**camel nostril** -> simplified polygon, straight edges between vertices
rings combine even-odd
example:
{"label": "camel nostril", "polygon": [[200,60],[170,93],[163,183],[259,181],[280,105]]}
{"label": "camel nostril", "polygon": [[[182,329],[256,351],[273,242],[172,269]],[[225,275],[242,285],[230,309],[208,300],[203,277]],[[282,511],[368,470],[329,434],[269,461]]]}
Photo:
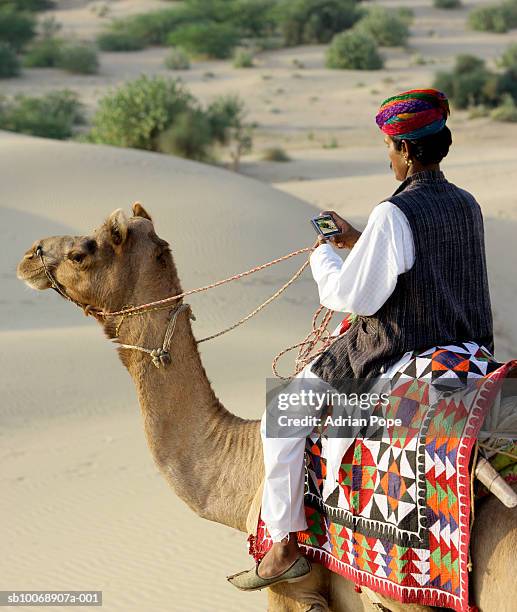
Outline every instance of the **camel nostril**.
{"label": "camel nostril", "polygon": [[41,245],[38,245],[35,250],[35,252],[36,256],[41,257],[41,256],[43,253]]}

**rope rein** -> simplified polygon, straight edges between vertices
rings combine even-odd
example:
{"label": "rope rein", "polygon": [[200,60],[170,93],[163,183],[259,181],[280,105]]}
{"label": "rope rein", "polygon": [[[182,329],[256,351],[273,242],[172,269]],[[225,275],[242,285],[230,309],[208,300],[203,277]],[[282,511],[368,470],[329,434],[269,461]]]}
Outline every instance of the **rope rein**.
{"label": "rope rein", "polygon": [[[314,250],[316,243],[313,246],[300,249],[278,258],[255,267],[246,271],[201,287],[183,292],[179,294],[144,304],[116,311],[108,312],[100,311],[96,313],[96,316],[103,317],[112,317],[124,315],[127,316],[134,316],[142,313],[151,311],[160,306],[165,306],[174,301],[186,296],[205,291],[244,277],[286,260],[299,254]],[[299,276],[300,272],[294,276]],[[307,261],[304,268],[309,262]]]}
{"label": "rope rein", "polygon": [[[100,318],[121,317],[116,327],[116,336],[113,340],[119,348],[136,350],[150,355],[152,362],[157,368],[166,367],[171,363],[170,347],[179,313],[190,308],[189,304],[175,305],[171,308],[171,303],[189,295],[205,291],[247,276],[303,253],[311,252],[319,245],[317,240],[312,246],[302,248],[248,270],[199,288],[188,290],[176,295],[136,306],[129,306],[117,311],[98,311],[89,305],[85,305],[73,299],[52,275],[44,259],[41,247],[35,252],[41,261],[43,268],[52,288],[64,298],[81,308],[87,316],[91,315]],[[283,350],[275,356],[272,365],[273,372],[279,379],[288,380],[299,373],[307,363],[327,349],[337,338],[332,337],[327,329],[335,311],[327,310],[318,326],[317,320],[324,307],[320,305],[312,318],[312,329],[302,341]],[[120,327],[126,318],[166,309],[171,309],[169,320],[161,347],[154,349],[117,342]],[[243,324],[257,314],[279,296],[299,278],[310,262],[310,256],[287,282],[255,309],[235,323],[216,333],[195,341],[198,344],[219,337]],[[295,362],[294,372],[288,377],[278,374],[277,365],[280,358],[295,348],[299,349]],[[320,350],[314,350],[318,343],[322,343]],[[195,320],[195,316],[190,311],[190,318]]]}

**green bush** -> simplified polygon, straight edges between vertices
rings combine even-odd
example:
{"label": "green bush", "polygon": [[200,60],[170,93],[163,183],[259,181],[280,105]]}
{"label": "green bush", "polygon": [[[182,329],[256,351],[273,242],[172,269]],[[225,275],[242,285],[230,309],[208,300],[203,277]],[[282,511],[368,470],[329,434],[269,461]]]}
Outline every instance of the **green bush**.
{"label": "green bush", "polygon": [[6,43],[0,41],[0,78],[8,78],[17,76],[20,71],[20,67],[18,58],[14,50]]}
{"label": "green bush", "polygon": [[478,71],[485,68],[485,62],[482,58],[469,54],[460,54],[456,56],[454,68],[454,73],[459,74]]}
{"label": "green bush", "polygon": [[4,3],[13,5],[17,11],[28,11],[32,12],[41,11],[47,10],[53,8],[54,4],[51,0],[7,0],[7,2],[0,2],[0,4]]}
{"label": "green bush", "polygon": [[510,14],[505,5],[493,5],[486,7],[480,7],[472,11],[468,17],[468,24],[473,30],[482,31],[489,31],[499,33],[506,33],[512,26],[510,19]]}
{"label": "green bush", "polygon": [[182,25],[189,22],[191,16],[180,8],[172,8],[154,11],[147,13],[139,14],[119,19],[112,21],[108,29],[99,36],[103,36],[109,33],[118,35],[120,40],[131,38],[134,45],[138,44],[140,48],[155,45],[165,45],[169,34],[177,28]]}
{"label": "green bush", "polygon": [[15,6],[11,4],[0,5],[0,41],[8,44],[17,52],[22,51],[29,41],[33,39],[36,33],[35,28],[35,19],[30,13],[17,11]]}
{"label": "green bush", "polygon": [[97,39],[97,43],[100,49],[104,51],[135,51],[143,49],[145,45],[144,41],[130,34],[132,33],[121,31],[106,31],[98,35]]}
{"label": "green bush", "polygon": [[212,141],[212,134],[209,120],[200,109],[192,109],[178,114],[173,123],[169,128],[158,137],[158,150],[164,153],[172,154],[200,161],[206,161],[211,159],[210,153]]}
{"label": "green bush", "polygon": [[452,9],[461,7],[462,5],[460,0],[433,0],[433,4],[435,8],[448,9]]}
{"label": "green bush", "polygon": [[252,148],[252,137],[254,125],[245,122],[246,114],[245,106],[243,100],[236,95],[225,95],[217,98],[210,104],[206,112],[207,117],[210,123],[213,140],[221,145],[228,147],[233,167],[236,172],[239,168],[240,160],[243,154],[250,152]]}
{"label": "green bush", "polygon": [[507,47],[500,59],[499,58],[498,64],[500,67],[507,68],[517,66],[517,43],[513,43]]}
{"label": "green bush", "polygon": [[493,120],[503,122],[517,122],[517,106],[513,97],[509,94],[505,94],[500,105],[493,109],[490,115]]}
{"label": "green bush", "polygon": [[396,14],[408,25],[412,23],[414,19],[414,12],[411,8],[407,7],[398,7],[400,8],[396,9]]}
{"label": "green bush", "polygon": [[238,30],[231,24],[212,22],[187,25],[171,33],[168,38],[169,45],[184,47],[187,51],[193,55],[223,59],[229,57],[240,40],[240,36]]}
{"label": "green bush", "polygon": [[157,138],[174,123],[176,117],[194,107],[194,99],[178,80],[143,76],[135,80],[126,83],[116,90],[107,94],[100,100],[98,109],[93,118],[93,126],[90,136],[91,141],[123,147],[130,147],[149,150],[159,150]]}
{"label": "green bush", "polygon": [[375,41],[372,36],[362,32],[354,31],[350,31],[335,35],[326,53],[326,67],[335,69],[377,70],[383,67],[383,61],[381,56],[379,55]]}
{"label": "green bush", "polygon": [[351,28],[363,15],[363,11],[357,8],[355,0],[284,0],[277,10],[277,19],[285,40],[285,44],[289,46],[318,43],[329,43],[335,34]]}
{"label": "green bush", "polygon": [[208,106],[206,113],[214,140],[222,145],[227,144],[231,138],[231,129],[237,127],[243,123],[245,112],[244,102],[237,95],[225,95],[217,98]]}
{"label": "green bush", "polygon": [[409,35],[409,29],[406,21],[398,15],[395,11],[384,8],[380,6],[373,6],[368,12],[357,24],[354,29],[370,34],[379,46],[405,46]]}
{"label": "green bush", "polygon": [[179,48],[172,48],[169,52],[165,59],[165,65],[168,69],[173,70],[188,70],[190,67],[190,60],[188,55],[183,49],[178,47]]}
{"label": "green bush", "polygon": [[454,102],[454,84],[455,76],[452,71],[448,72],[444,71],[440,71],[435,74],[433,82],[432,87],[437,89],[445,93],[450,100]]}
{"label": "green bush", "polygon": [[496,88],[497,98],[503,100],[508,93],[517,103],[517,65],[513,65],[505,70],[502,74],[498,75]]}
{"label": "green bush", "polygon": [[34,42],[30,47],[23,59],[23,63],[25,67],[53,67],[58,66],[63,45],[62,40],[57,38],[43,38]]}
{"label": "green bush", "polygon": [[489,71],[485,66],[484,60],[468,54],[460,54],[457,58],[452,72],[440,72],[435,76],[433,87],[445,92],[456,107],[463,109],[473,106],[483,105],[492,106],[497,103],[497,76]]}
{"label": "green bush", "polygon": [[93,128],[87,137],[89,141],[124,147],[131,147],[175,154],[194,159],[209,161],[213,159],[213,147],[216,143],[230,148],[230,154],[237,168],[240,155],[251,148],[251,126],[244,122],[244,103],[236,96],[225,96],[215,99],[205,111],[178,79],[142,76],[137,80],[129,82],[102,98],[93,120]]}
{"label": "green bush", "polygon": [[68,44],[62,48],[58,59],[57,66],[62,69],[75,74],[94,74],[98,72],[99,67],[99,63],[96,49],[90,45],[82,44]]}
{"label": "green bush", "polygon": [[233,59],[233,67],[238,68],[249,68],[254,66],[253,58],[253,54],[249,50],[245,49],[237,49],[234,54]]}
{"label": "green bush", "polygon": [[8,130],[46,138],[65,139],[72,136],[74,127],[84,121],[82,107],[75,93],[68,90],[58,90],[40,97],[34,97],[19,95],[11,99],[0,102],[0,129]]}
{"label": "green bush", "polygon": [[276,10],[277,2],[274,0],[236,0],[233,4],[234,6],[231,17],[232,23],[240,30],[242,37],[253,38],[264,38],[274,35],[276,28]]}
{"label": "green bush", "polygon": [[282,147],[272,147],[264,150],[261,156],[262,161],[279,162],[287,162],[292,160]]}
{"label": "green bush", "polygon": [[484,105],[479,105],[477,106],[473,106],[470,110],[468,116],[469,119],[473,119],[482,118],[486,117],[490,115],[490,110]]}

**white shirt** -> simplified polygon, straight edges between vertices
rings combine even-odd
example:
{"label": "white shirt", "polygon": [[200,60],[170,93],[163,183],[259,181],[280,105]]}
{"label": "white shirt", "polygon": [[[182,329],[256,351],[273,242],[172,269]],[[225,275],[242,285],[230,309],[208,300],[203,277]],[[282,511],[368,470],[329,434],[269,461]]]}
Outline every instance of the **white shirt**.
{"label": "white shirt", "polygon": [[344,262],[329,243],[319,245],[311,254],[310,261],[311,270],[318,287],[320,303],[331,310],[371,316],[385,303],[395,289],[398,275],[409,270],[414,265],[414,245],[412,232],[406,216],[397,206],[387,200],[375,206],[368,219],[367,226],[351,250]]}

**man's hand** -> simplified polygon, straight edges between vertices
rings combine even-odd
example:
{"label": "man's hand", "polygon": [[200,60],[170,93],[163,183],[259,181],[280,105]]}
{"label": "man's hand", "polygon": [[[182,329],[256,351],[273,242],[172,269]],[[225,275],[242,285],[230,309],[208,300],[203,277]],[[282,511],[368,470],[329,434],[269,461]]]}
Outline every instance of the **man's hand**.
{"label": "man's hand", "polygon": [[342,218],[334,211],[324,211],[319,214],[321,215],[330,215],[333,219],[336,225],[341,231],[341,233],[327,238],[338,248],[344,248],[351,249],[357,241],[361,234],[362,233],[355,229],[352,225]]}

